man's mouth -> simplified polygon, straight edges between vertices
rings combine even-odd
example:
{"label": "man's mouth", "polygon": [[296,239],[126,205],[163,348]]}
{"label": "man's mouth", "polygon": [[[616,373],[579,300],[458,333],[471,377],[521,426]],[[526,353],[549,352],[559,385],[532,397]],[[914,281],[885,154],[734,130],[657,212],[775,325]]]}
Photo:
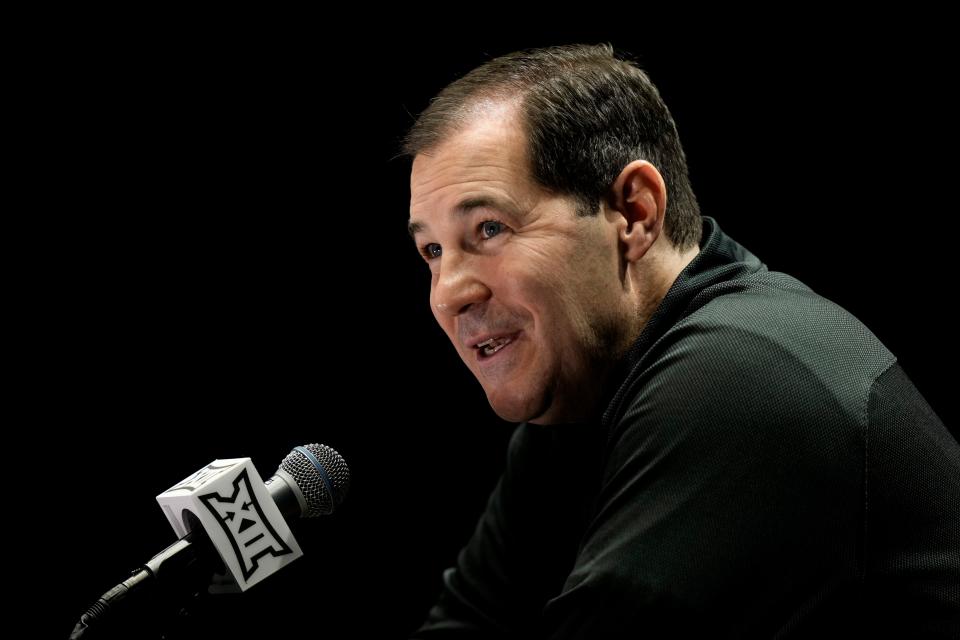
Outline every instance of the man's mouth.
{"label": "man's mouth", "polygon": [[514,339],[510,336],[502,336],[489,339],[476,345],[477,348],[482,356],[487,357],[491,356],[502,349]]}

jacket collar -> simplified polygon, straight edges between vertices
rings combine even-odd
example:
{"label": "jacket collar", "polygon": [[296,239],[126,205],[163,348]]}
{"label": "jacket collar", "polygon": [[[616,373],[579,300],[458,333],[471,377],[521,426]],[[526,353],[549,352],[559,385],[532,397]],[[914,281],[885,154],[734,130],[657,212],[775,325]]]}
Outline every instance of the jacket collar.
{"label": "jacket collar", "polygon": [[726,282],[741,279],[755,273],[767,270],[767,266],[752,253],[723,232],[714,218],[702,215],[703,232],[700,243],[700,251],[679,274],[634,343],[629,350],[612,378],[612,390],[616,390],[607,404],[603,417],[604,424],[609,423],[628,388],[628,376],[655,342],[682,318],[688,315],[715,296],[716,292],[701,295],[705,289]]}

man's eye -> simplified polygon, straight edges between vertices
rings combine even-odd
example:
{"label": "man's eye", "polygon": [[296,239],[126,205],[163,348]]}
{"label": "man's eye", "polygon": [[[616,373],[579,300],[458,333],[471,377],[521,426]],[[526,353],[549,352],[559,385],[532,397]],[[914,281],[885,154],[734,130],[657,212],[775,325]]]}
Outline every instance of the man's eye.
{"label": "man's eye", "polygon": [[497,235],[503,231],[504,227],[503,223],[493,220],[482,222],[480,226],[481,235],[485,240]]}
{"label": "man's eye", "polygon": [[421,252],[426,259],[430,260],[441,256],[442,252],[441,246],[436,243],[429,243],[423,247]]}

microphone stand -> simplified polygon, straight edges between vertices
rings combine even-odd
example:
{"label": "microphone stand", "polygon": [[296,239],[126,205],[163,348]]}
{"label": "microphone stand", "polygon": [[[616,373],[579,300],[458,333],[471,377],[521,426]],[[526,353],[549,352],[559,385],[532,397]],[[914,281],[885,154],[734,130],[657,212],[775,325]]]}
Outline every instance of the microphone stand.
{"label": "microphone stand", "polygon": [[[225,572],[225,568],[210,540],[199,526],[153,557],[146,565],[135,570],[130,577],[103,594],[80,618],[70,636],[70,640],[96,640],[114,638],[148,638],[147,633],[154,633],[158,639],[171,640],[178,637],[185,630],[191,610],[209,595],[207,590],[216,574]],[[131,627],[141,627],[135,636],[131,636]]]}

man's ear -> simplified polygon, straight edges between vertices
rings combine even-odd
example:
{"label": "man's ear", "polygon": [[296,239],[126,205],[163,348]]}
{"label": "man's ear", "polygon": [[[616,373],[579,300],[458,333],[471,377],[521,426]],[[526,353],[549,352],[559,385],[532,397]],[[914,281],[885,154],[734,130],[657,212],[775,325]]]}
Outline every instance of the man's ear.
{"label": "man's ear", "polygon": [[665,183],[658,169],[648,161],[636,160],[625,166],[613,184],[609,193],[609,206],[622,215],[626,222],[619,232],[620,241],[626,246],[625,259],[634,263],[644,256],[662,231],[667,196]]}

